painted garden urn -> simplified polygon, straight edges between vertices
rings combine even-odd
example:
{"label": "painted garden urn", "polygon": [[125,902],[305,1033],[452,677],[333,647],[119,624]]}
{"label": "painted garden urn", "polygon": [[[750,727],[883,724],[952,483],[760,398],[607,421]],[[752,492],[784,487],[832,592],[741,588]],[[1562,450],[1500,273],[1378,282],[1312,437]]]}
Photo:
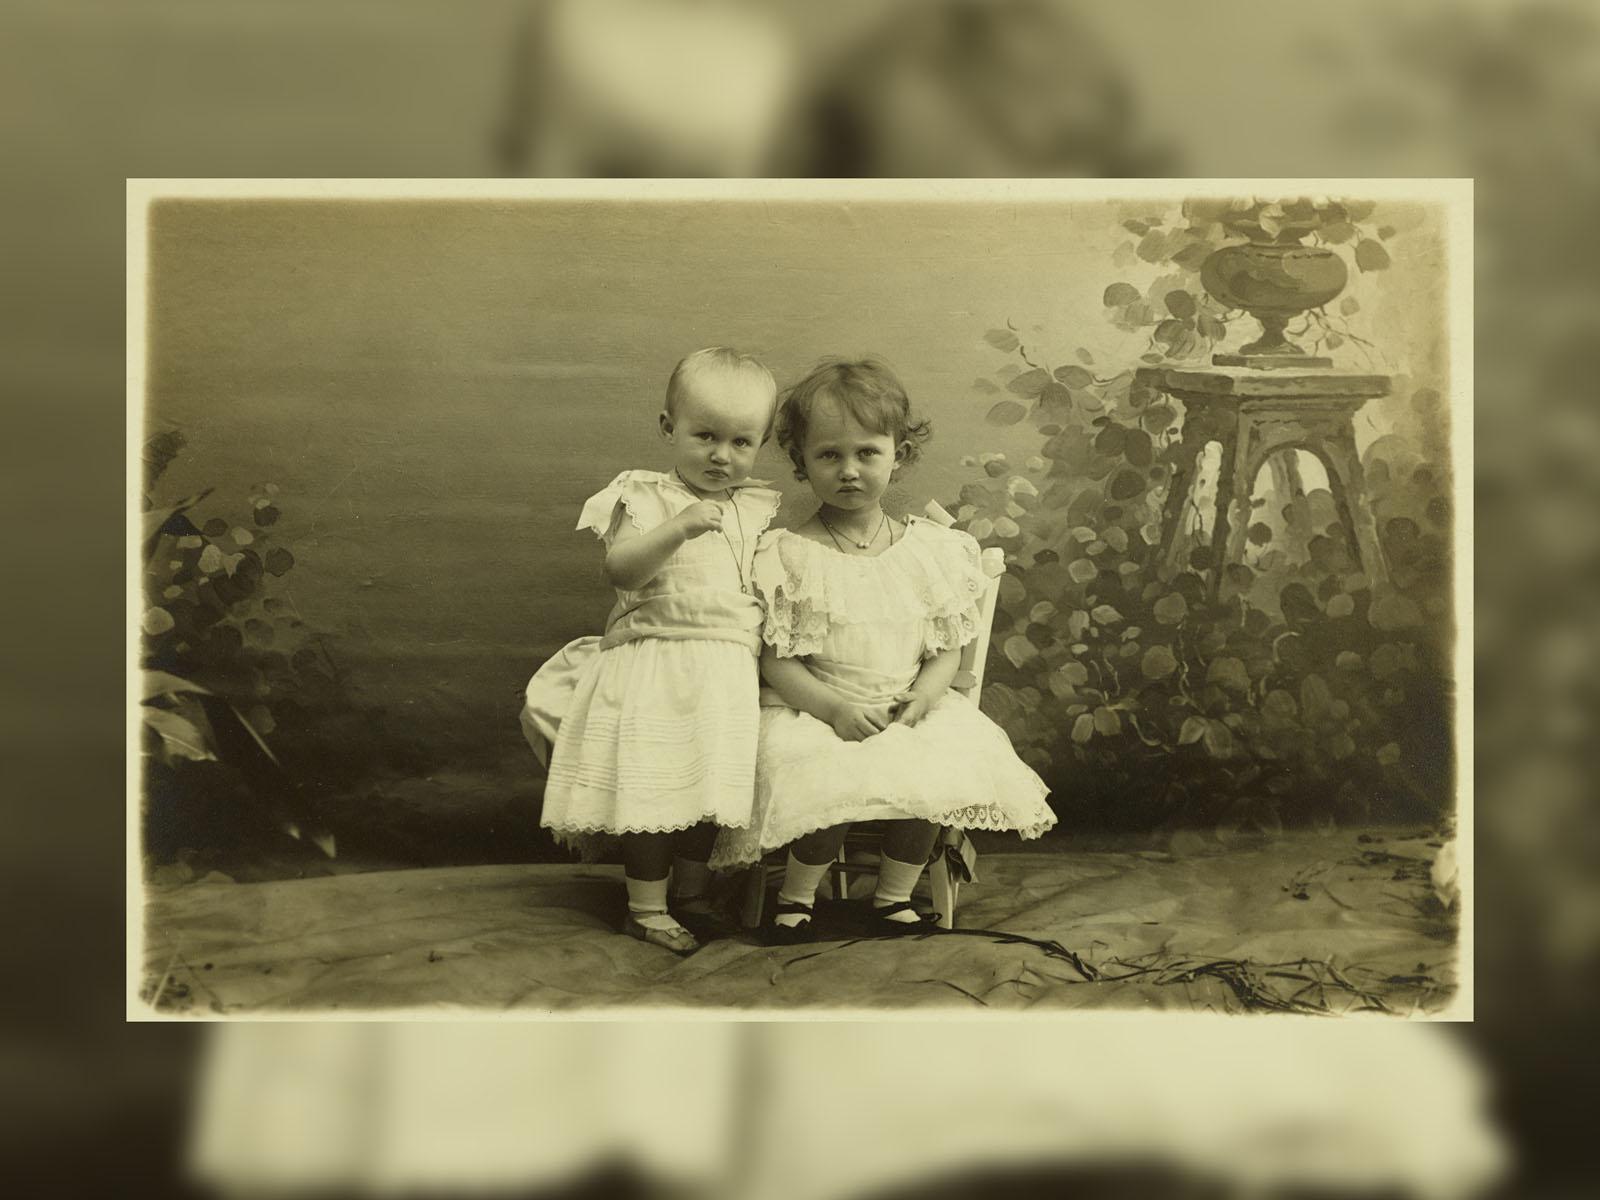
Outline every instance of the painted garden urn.
{"label": "painted garden urn", "polygon": [[1260,322],[1263,332],[1259,339],[1241,347],[1237,353],[1214,355],[1216,365],[1264,367],[1331,367],[1331,359],[1309,355],[1284,335],[1285,325],[1300,314],[1336,299],[1348,282],[1348,270],[1342,257],[1327,246],[1307,246],[1293,240],[1270,243],[1245,242],[1226,245],[1213,252],[1201,264],[1200,276],[1203,288],[1223,305],[1248,312]]}

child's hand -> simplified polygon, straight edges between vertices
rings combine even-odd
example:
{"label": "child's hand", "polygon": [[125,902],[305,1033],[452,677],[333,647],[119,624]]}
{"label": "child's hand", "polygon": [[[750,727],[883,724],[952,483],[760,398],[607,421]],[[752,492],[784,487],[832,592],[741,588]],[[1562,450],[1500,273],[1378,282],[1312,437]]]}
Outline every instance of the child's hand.
{"label": "child's hand", "polygon": [[895,722],[915,727],[931,710],[931,701],[913,692],[905,692],[895,696]]}
{"label": "child's hand", "polygon": [[843,703],[839,707],[831,724],[836,734],[845,741],[862,741],[887,728],[893,718],[888,704],[871,705],[867,704]]}
{"label": "child's hand", "polygon": [[701,500],[683,510],[677,518],[684,528],[687,540],[707,532],[721,530],[723,521],[723,509],[718,503],[708,500]]}

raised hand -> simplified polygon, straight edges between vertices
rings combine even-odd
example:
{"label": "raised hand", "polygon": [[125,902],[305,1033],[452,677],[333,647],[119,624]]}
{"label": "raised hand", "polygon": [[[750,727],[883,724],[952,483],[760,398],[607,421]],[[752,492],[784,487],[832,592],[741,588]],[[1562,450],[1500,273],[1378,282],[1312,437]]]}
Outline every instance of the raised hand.
{"label": "raised hand", "polygon": [[684,509],[677,517],[685,532],[686,539],[691,539],[709,531],[718,531],[722,529],[723,521],[723,508],[718,503],[708,500],[701,500]]}

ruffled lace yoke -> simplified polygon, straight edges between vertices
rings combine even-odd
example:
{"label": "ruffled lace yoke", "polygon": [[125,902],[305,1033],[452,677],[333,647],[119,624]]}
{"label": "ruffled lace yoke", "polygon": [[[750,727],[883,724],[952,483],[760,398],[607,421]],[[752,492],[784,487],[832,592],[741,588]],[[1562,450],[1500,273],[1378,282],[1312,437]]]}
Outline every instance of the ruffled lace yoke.
{"label": "ruffled lace yoke", "polygon": [[861,701],[882,699],[911,685],[924,659],[945,649],[962,646],[977,636],[986,579],[977,542],[967,534],[912,516],[900,541],[875,557],[846,555],[789,531],[777,530],[763,538],[755,558],[755,585],[767,609],[762,636],[780,657],[806,657],[814,675]]}

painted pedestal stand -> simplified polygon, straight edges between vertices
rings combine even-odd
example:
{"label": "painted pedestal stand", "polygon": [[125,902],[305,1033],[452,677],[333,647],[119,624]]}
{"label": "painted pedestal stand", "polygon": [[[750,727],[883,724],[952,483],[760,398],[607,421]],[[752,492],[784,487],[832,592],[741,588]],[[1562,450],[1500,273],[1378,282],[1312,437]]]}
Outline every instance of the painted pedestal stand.
{"label": "painted pedestal stand", "polygon": [[1164,562],[1186,568],[1194,537],[1185,533],[1184,510],[1193,500],[1198,459],[1208,443],[1218,443],[1221,452],[1211,544],[1210,591],[1215,597],[1226,565],[1243,561],[1253,485],[1260,468],[1279,452],[1302,449],[1314,455],[1326,470],[1338,517],[1361,568],[1372,580],[1388,576],[1375,523],[1368,505],[1354,436],[1353,417],[1366,401],[1389,393],[1390,377],[1328,369],[1154,366],[1139,369],[1137,379],[1182,402],[1185,413],[1182,435],[1165,506],[1160,553]]}

